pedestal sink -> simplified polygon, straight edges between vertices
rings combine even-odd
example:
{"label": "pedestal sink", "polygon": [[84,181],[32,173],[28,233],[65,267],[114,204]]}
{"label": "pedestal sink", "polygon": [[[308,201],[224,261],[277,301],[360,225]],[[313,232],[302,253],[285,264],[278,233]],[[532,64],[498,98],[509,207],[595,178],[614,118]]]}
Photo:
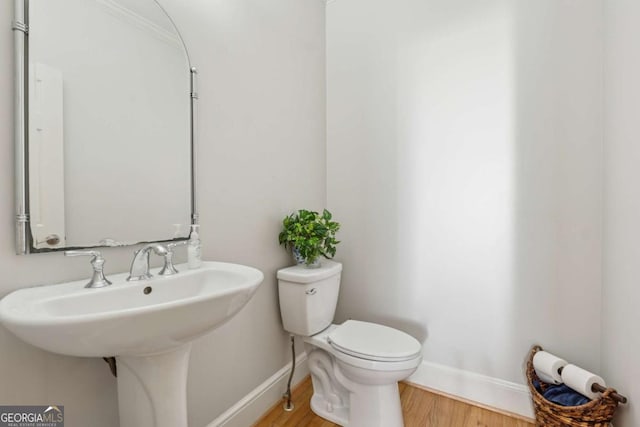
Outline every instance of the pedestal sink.
{"label": "pedestal sink", "polygon": [[251,298],[264,277],[259,270],[241,265],[206,261],[199,270],[188,270],[187,265],[177,266],[180,273],[167,277],[156,276],[146,281],[126,282],[127,273],[108,277],[114,285],[98,289],[85,289],[86,280],[24,289],[13,292],[0,301],[0,322],[22,340],[42,349],[61,354],[84,357],[116,356],[118,371],[118,395],[121,427],[187,427],[186,384],[190,347],[193,340],[223,324],[237,313]]}

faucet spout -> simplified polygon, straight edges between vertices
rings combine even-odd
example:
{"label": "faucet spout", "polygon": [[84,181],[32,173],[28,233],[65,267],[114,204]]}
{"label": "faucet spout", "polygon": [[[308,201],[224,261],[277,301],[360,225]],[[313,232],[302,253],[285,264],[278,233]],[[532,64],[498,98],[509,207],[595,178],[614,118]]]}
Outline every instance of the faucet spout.
{"label": "faucet spout", "polygon": [[127,281],[135,281],[148,279],[152,277],[149,271],[149,262],[150,252],[153,250],[156,255],[166,256],[168,252],[166,247],[157,243],[152,243],[144,246],[134,253],[134,258],[131,265],[129,277],[128,276]]}

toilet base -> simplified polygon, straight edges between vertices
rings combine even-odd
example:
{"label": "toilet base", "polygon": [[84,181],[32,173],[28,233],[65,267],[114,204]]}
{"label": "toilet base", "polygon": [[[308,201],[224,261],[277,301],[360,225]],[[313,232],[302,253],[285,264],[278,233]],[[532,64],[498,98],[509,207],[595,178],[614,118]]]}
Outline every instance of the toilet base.
{"label": "toilet base", "polygon": [[350,408],[349,413],[349,427],[402,427],[404,426],[397,382],[395,384],[384,386],[361,386],[359,390],[351,394]]}
{"label": "toilet base", "polygon": [[[358,381],[354,381],[362,372],[339,361],[329,352],[314,346],[307,342],[305,346],[308,356],[308,360],[314,391],[310,404],[311,408],[315,414],[327,420],[344,427],[404,427],[398,384],[394,379],[403,379],[412,373],[413,369],[396,375],[388,384],[364,384]],[[342,370],[347,370],[352,378],[348,378]]]}
{"label": "toilet base", "polygon": [[362,386],[354,393],[350,393],[350,406],[331,407],[323,396],[314,391],[310,404],[312,411],[322,418],[344,427],[404,427],[398,388],[398,383],[385,386]]}
{"label": "toilet base", "polygon": [[335,408],[330,413],[327,409],[325,399],[314,392],[310,402],[310,405],[313,412],[320,417],[343,427],[350,426],[349,421],[349,407],[343,407]]}

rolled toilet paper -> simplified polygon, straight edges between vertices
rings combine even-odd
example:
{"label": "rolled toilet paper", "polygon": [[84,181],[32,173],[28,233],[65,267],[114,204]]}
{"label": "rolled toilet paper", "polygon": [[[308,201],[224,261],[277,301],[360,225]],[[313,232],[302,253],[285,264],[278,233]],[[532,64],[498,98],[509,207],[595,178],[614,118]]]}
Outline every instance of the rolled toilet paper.
{"label": "rolled toilet paper", "polygon": [[533,366],[537,376],[543,382],[551,384],[561,384],[563,381],[560,372],[561,369],[568,365],[568,362],[552,354],[545,351],[539,351],[534,355],[533,362]]}
{"label": "rolled toilet paper", "polygon": [[575,365],[569,364],[564,367],[562,371],[562,381],[569,387],[592,400],[596,399],[600,397],[600,393],[592,391],[592,386],[596,383],[604,387],[607,387],[603,379],[594,373],[587,371]]}

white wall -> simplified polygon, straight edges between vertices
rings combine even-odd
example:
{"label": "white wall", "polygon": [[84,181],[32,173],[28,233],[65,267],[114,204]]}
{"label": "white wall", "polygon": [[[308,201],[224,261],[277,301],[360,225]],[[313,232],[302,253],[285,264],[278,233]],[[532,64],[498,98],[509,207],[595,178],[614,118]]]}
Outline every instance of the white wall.
{"label": "white wall", "polygon": [[[249,0],[194,1],[164,0],[163,4],[174,17],[188,45],[193,62],[200,69],[200,202],[204,258],[243,263],[262,269],[266,279],[252,301],[232,321],[194,344],[189,381],[189,401],[190,425],[196,427],[205,425],[283,366],[289,357],[287,338],[280,326],[274,271],[291,260],[276,242],[282,216],[300,207],[321,209],[325,202],[324,0],[272,0],[268,2]],[[43,404],[49,402],[66,405],[67,423],[72,426],[112,427],[117,425],[116,385],[103,360],[64,357],[42,352],[23,343],[0,327],[0,404]],[[0,117],[5,125],[0,128],[0,193],[6,198],[0,209],[0,270],[5,275],[0,281],[0,296],[20,287],[88,277],[89,265],[84,259],[64,259],[61,254],[44,254],[19,257],[14,255],[13,186],[12,93],[12,33],[6,28],[0,32]],[[108,273],[127,270],[134,248],[105,249]],[[9,23],[13,12],[10,2],[0,2],[0,16]]]}
{"label": "white wall", "polygon": [[604,375],[608,382],[630,398],[629,406],[620,410],[615,426],[632,427],[640,425],[640,340],[638,329],[640,322],[640,311],[637,304],[640,299],[640,200],[640,145],[638,141],[640,133],[638,114],[640,110],[640,51],[637,44],[640,39],[640,3],[633,0],[606,0],[605,5],[605,134],[606,138],[605,163],[605,223],[602,362]]}
{"label": "white wall", "polygon": [[404,0],[393,2],[341,0],[327,3],[327,54],[328,108],[327,179],[328,206],[342,226],[338,256],[345,264],[338,317],[379,321],[405,330],[424,341],[425,361],[523,384],[522,363],[529,348],[535,342],[589,369],[599,370],[602,218],[602,1]]}

